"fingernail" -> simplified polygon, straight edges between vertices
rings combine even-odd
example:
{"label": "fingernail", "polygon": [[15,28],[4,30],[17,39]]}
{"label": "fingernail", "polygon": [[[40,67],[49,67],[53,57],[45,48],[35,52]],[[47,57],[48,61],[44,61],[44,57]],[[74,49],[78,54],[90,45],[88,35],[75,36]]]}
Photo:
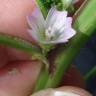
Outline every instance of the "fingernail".
{"label": "fingernail", "polygon": [[64,92],[59,91],[55,91],[53,96],[79,96],[81,95],[74,93],[70,92],[66,92],[62,91]]}

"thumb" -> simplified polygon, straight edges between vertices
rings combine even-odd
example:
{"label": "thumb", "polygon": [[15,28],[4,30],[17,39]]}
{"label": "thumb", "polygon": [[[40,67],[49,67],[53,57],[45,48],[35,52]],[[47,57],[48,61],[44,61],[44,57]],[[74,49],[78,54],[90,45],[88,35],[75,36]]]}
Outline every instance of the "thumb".
{"label": "thumb", "polygon": [[36,93],[30,96],[92,96],[92,95],[83,89],[75,87],[70,86],[66,86],[64,87],[63,87],[55,89],[50,89],[52,88],[44,90],[43,90]]}

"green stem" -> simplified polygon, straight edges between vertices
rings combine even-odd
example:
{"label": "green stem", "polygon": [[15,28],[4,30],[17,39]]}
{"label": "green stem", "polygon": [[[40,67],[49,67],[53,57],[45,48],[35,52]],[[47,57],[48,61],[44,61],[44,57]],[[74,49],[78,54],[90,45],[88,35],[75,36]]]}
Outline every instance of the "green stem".
{"label": "green stem", "polygon": [[49,77],[49,75],[48,68],[46,71],[46,67],[45,69],[43,65],[39,76],[37,79],[36,84],[36,85],[33,90],[33,92],[35,92],[44,88],[47,81]]}
{"label": "green stem", "polygon": [[5,34],[1,34],[0,32],[0,44],[9,46],[14,48],[24,50],[22,51],[30,52],[32,54],[42,54],[42,52],[40,48],[35,45],[32,44],[32,43],[20,38],[12,36]]}
{"label": "green stem", "polygon": [[93,68],[88,72],[87,73],[85,76],[85,79],[86,81],[92,78],[92,77],[96,77],[96,66]]}
{"label": "green stem", "polygon": [[54,75],[50,75],[50,76],[47,82],[46,87],[46,88],[51,87],[56,87],[59,83],[61,79],[64,74],[64,73],[68,67],[72,62],[73,60],[77,55],[80,49],[86,42],[91,36],[94,32],[93,30],[96,28],[96,18],[95,14],[96,10],[95,11],[96,7],[96,0],[91,0],[88,2],[87,3],[84,9],[78,17],[79,18],[75,19],[74,25],[73,25],[74,27],[78,32],[76,36],[72,39],[70,43],[65,50],[61,52],[56,59],[55,63],[56,69],[54,73]]}
{"label": "green stem", "polygon": [[58,85],[60,82],[62,77],[67,69],[70,65],[74,59],[78,54],[80,50],[81,46],[83,46],[85,43],[89,38],[85,35],[81,33],[77,34],[79,35],[75,35],[77,36],[74,38],[69,46],[66,46],[68,47],[59,54],[58,55],[56,59],[54,65],[55,63],[56,68],[54,72],[54,75],[50,75],[50,77],[47,82],[46,87],[54,87],[58,86]]}

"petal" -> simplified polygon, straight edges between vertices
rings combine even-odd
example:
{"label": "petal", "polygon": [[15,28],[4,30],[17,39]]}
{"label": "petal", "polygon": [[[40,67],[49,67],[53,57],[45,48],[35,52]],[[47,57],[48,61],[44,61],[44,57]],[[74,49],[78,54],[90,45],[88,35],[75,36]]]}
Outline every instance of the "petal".
{"label": "petal", "polygon": [[59,29],[66,24],[67,15],[67,11],[62,11],[64,12],[58,11],[56,17],[56,19],[54,23],[53,28],[55,28]]}
{"label": "petal", "polygon": [[[39,8],[38,9],[38,5],[34,10],[30,16],[27,16],[27,19],[28,23],[32,29],[33,24],[34,23],[38,28],[39,30],[43,30],[45,27],[45,22],[42,14]],[[32,22],[33,22],[33,23],[32,23]]]}
{"label": "petal", "polygon": [[57,8],[53,7],[49,10],[49,12],[47,16],[46,21],[48,22],[52,16],[53,15],[55,15],[52,13],[55,13],[53,12],[57,10],[55,9]]}
{"label": "petal", "polygon": [[50,26],[52,22],[54,22],[56,18],[55,19],[55,14],[53,13],[57,10],[55,9],[57,8],[53,7],[49,10],[49,12],[46,19],[46,26],[50,27],[49,26],[50,23]]}
{"label": "petal", "polygon": [[68,28],[69,27],[71,27],[72,23],[72,17],[67,17],[66,21],[65,25],[66,24],[65,26]]}
{"label": "petal", "polygon": [[62,32],[61,36],[59,38],[60,40],[64,40],[65,41],[73,37],[76,33],[76,31],[75,30],[71,28],[68,28],[63,31],[65,32]]}
{"label": "petal", "polygon": [[27,22],[30,28],[32,28],[32,30],[40,31],[39,30],[35,20],[33,16],[27,16]]}
{"label": "petal", "polygon": [[59,32],[60,34],[64,32],[65,29],[68,29],[72,27],[72,17],[67,17],[66,20],[65,24],[59,29]]}
{"label": "petal", "polygon": [[27,31],[29,32],[30,36],[32,36],[33,39],[37,41],[38,41],[38,34],[36,30],[32,29],[33,30],[29,29]]}
{"label": "petal", "polygon": [[[61,22],[63,22],[63,24],[66,19],[67,15],[67,11],[59,11],[55,8],[57,7],[52,7],[49,12],[46,20],[47,26],[47,27],[52,26],[57,20],[58,23]],[[58,21],[59,21],[59,22],[58,22]]]}
{"label": "petal", "polygon": [[41,11],[39,7],[37,5],[34,9],[33,13],[32,11],[32,16],[36,18],[37,20],[38,21],[42,21],[39,23],[43,23],[43,25],[45,21]]}

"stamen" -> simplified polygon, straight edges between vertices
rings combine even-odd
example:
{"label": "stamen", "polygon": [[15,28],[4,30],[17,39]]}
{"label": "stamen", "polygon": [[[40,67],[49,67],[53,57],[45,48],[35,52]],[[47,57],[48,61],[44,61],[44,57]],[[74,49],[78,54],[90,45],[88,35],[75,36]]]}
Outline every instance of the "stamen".
{"label": "stamen", "polygon": [[46,29],[45,35],[47,40],[52,40],[54,36],[55,36],[54,31],[50,26],[48,29]]}

